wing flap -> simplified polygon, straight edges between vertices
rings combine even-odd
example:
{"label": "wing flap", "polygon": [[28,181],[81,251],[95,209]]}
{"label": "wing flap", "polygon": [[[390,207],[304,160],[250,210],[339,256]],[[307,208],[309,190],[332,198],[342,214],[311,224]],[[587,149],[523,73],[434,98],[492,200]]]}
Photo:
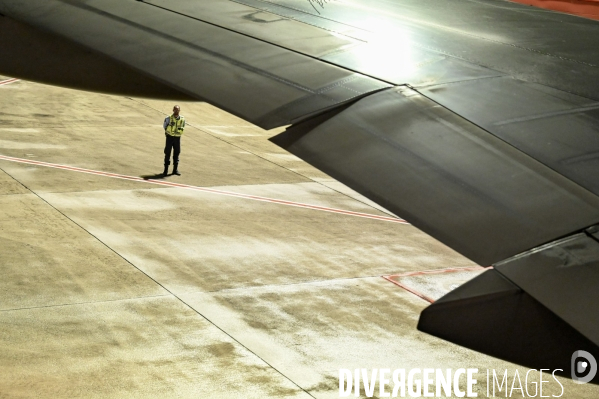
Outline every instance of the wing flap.
{"label": "wing flap", "polygon": [[549,244],[498,263],[495,267],[497,271],[516,284],[538,301],[589,339],[599,346],[599,304],[590,298],[596,298],[599,285],[599,242],[584,233],[580,233]]}
{"label": "wing flap", "polygon": [[273,141],[398,215],[481,265],[489,265],[592,225],[599,221],[599,198],[499,139],[413,90],[405,88],[387,90],[364,98],[343,110],[306,124],[293,126]]}
{"label": "wing flap", "polygon": [[[572,354],[577,351],[584,350],[599,357],[599,347],[597,343],[590,340],[534,298],[496,270],[491,269],[454,290],[424,310],[421,314],[418,325],[418,329],[446,340],[493,356],[531,368],[555,370],[559,374],[569,377],[572,375]],[[599,383],[599,376],[594,376],[593,383]],[[587,309],[586,314],[593,317],[592,310]]]}
{"label": "wing flap", "polygon": [[[534,368],[561,369],[563,375],[572,376],[572,354],[580,350],[584,350],[599,358],[599,307],[595,299],[599,280],[599,241],[593,236],[599,229],[595,226],[585,232],[572,235],[526,252],[496,264],[494,269],[487,271],[441,298],[422,312],[418,326],[420,330],[464,346],[514,362]],[[599,376],[595,376],[591,382],[599,383]]]}

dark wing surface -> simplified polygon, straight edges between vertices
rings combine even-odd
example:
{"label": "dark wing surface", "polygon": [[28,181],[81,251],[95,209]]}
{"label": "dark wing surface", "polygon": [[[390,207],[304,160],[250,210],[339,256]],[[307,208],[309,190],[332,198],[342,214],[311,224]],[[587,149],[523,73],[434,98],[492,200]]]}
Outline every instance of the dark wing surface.
{"label": "dark wing surface", "polygon": [[[149,3],[132,0],[29,0],[23,1],[1,0],[0,13],[53,34],[72,40],[138,72],[192,97],[204,99],[221,108],[265,128],[271,128],[292,123],[325,109],[329,109],[374,91],[390,87],[387,83],[326,63],[292,50],[266,42],[198,18],[162,8]],[[214,16],[220,13],[220,5],[228,1],[190,1],[189,4],[197,4],[200,11],[207,5]],[[346,41],[340,40],[330,45],[342,46]]]}
{"label": "dark wing surface", "polygon": [[[0,0],[0,25],[38,32],[25,35],[19,48],[34,47],[41,34],[73,44],[60,50],[78,60],[68,68],[86,67],[86,60],[98,57],[112,73],[106,80],[122,72],[147,90],[126,86],[122,90],[164,97],[182,95],[206,101],[265,128],[292,125],[273,141],[382,205],[481,265],[496,266],[425,309],[418,328],[468,347],[531,367],[570,370],[570,357],[575,350],[585,350],[599,357],[599,234],[595,225],[599,225],[599,22],[497,0],[386,0],[329,2],[322,7],[305,0]],[[18,50],[0,60],[0,72],[14,71],[27,52]],[[11,42],[9,30],[0,28],[0,41]],[[29,69],[28,76],[34,80],[37,72]]]}

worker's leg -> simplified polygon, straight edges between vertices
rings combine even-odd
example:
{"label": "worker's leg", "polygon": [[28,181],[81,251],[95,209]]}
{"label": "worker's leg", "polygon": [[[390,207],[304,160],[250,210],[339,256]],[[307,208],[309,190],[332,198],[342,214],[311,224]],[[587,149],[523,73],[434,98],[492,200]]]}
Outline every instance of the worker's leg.
{"label": "worker's leg", "polygon": [[180,175],[180,173],[178,170],[179,159],[180,149],[180,141],[181,137],[173,137],[173,151],[174,149],[173,157],[173,161],[174,165],[173,174],[176,175]]}
{"label": "worker's leg", "polygon": [[173,148],[173,137],[167,134],[164,152],[165,156],[164,161],[164,170],[163,174],[166,176],[168,173],[168,167],[170,164],[170,160],[171,152]]}

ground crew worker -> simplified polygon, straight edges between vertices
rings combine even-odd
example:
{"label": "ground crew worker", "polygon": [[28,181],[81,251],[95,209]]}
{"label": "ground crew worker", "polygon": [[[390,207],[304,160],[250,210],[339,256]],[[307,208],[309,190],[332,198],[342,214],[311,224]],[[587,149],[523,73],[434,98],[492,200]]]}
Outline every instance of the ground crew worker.
{"label": "ground crew worker", "polygon": [[173,157],[173,162],[174,166],[173,171],[173,175],[181,176],[181,174],[178,170],[180,147],[180,140],[185,127],[185,118],[180,113],[180,107],[176,104],[173,109],[173,114],[164,120],[163,127],[165,131],[166,141],[164,152],[165,156],[164,163],[164,176],[168,176],[168,168],[170,164],[170,160],[171,150],[174,150]]}

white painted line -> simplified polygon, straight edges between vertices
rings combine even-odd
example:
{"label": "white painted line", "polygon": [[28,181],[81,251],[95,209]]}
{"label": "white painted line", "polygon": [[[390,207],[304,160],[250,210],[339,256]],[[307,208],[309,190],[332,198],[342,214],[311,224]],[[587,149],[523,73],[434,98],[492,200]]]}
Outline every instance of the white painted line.
{"label": "white painted line", "polygon": [[352,216],[370,219],[392,222],[409,225],[409,223],[402,219],[391,217],[351,211],[314,205],[303,203],[264,197],[238,193],[227,191],[188,185],[163,180],[149,179],[144,179],[140,177],[124,175],[81,168],[65,165],[44,162],[27,159],[11,157],[0,155],[0,160],[46,167],[102,176],[126,180],[146,183],[192,190],[221,195],[264,202],[315,210]]}

